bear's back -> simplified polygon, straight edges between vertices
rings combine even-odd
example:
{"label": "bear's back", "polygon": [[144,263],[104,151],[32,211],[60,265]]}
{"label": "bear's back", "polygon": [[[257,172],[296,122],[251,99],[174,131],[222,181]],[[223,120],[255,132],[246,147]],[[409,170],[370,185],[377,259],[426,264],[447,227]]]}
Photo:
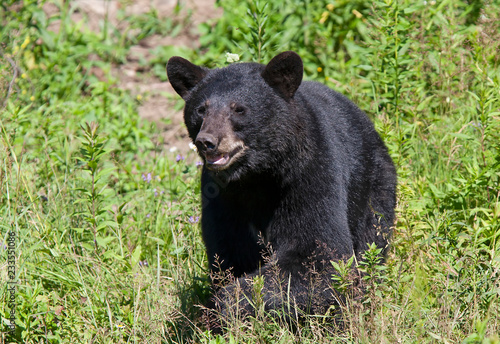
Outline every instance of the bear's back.
{"label": "bear's back", "polygon": [[305,81],[300,86],[295,96],[296,101],[306,119],[315,126],[317,142],[324,149],[324,154],[331,160],[340,160],[341,165],[350,170],[356,170],[367,163],[365,153],[383,145],[371,121],[364,112],[346,97],[324,85],[317,82]]}

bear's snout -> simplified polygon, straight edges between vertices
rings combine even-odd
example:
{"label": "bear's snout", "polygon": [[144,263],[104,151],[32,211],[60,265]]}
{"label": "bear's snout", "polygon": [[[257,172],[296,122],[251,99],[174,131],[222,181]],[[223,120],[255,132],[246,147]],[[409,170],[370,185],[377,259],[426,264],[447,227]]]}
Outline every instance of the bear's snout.
{"label": "bear's snout", "polygon": [[197,136],[195,142],[195,144],[200,152],[212,152],[216,150],[218,143],[218,142],[217,138],[213,135],[209,133],[205,132],[200,132]]}
{"label": "bear's snout", "polygon": [[210,132],[202,129],[198,134],[194,142],[200,154],[206,163],[206,167],[211,170],[222,170],[230,166],[233,162],[241,157],[246,149],[246,147],[242,140],[236,137],[232,131],[229,131],[229,135],[218,137]]}

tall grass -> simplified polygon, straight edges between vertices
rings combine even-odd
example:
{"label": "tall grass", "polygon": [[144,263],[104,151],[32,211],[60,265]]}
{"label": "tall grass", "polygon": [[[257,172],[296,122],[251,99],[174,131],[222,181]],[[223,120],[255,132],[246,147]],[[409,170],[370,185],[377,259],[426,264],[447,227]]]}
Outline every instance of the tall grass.
{"label": "tall grass", "polygon": [[[259,60],[263,62],[280,50],[295,49],[304,59],[306,78],[320,81],[346,94],[370,115],[390,150],[399,174],[398,217],[387,262],[381,266],[374,258],[362,267],[366,292],[360,297],[345,266],[335,266],[341,272],[331,283],[346,294],[340,329],[331,323],[332,315],[313,317],[293,330],[264,314],[249,322],[235,321],[222,337],[206,333],[199,309],[209,294],[207,263],[199,231],[199,169],[192,160],[179,157],[164,147],[158,127],[137,117],[138,100],[119,88],[110,68],[125,63],[127,51],[134,42],[150,34],[176,35],[182,23],[161,22],[155,12],[130,18],[130,27],[147,27],[136,36],[114,30],[94,34],[71,20],[72,2],[58,3],[59,11],[48,19],[37,1],[5,1],[0,10],[0,239],[2,243],[0,306],[2,342],[45,343],[167,343],[382,342],[500,343],[500,133],[500,4],[493,1],[354,1],[292,0],[254,3],[220,0],[226,14],[216,23],[201,25],[200,51],[184,51],[194,62],[223,66],[226,52],[238,53],[244,61]],[[16,233],[16,330],[9,333],[7,238],[10,230]],[[160,55],[145,63],[144,70],[153,74],[170,57]],[[49,31],[49,23],[60,22],[59,31]],[[105,76],[99,80],[92,71],[98,68]]]}

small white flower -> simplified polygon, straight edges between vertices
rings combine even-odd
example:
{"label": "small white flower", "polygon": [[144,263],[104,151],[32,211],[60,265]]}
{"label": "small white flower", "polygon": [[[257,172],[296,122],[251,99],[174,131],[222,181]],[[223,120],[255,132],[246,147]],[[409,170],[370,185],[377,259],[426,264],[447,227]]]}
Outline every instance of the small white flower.
{"label": "small white flower", "polygon": [[227,52],[226,55],[226,59],[228,63],[231,63],[239,61],[239,56],[238,54],[234,54]]}
{"label": "small white flower", "polygon": [[189,144],[189,148],[194,151],[197,152],[197,148],[196,145],[190,142]]}
{"label": "small white flower", "polygon": [[177,151],[177,147],[176,146],[172,146],[169,150],[172,154],[174,152]]}
{"label": "small white flower", "polygon": [[450,97],[447,97],[446,100],[447,103],[450,103],[451,100]]}

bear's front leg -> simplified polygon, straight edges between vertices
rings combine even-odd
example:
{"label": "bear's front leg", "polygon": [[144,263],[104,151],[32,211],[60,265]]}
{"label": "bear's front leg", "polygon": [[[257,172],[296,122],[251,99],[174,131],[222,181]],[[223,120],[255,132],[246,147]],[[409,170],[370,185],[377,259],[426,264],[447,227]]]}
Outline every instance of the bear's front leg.
{"label": "bear's front leg", "polygon": [[264,314],[279,318],[290,324],[295,324],[307,313],[325,314],[329,307],[338,303],[338,296],[331,286],[332,267],[329,260],[320,261],[312,259],[309,263],[297,262],[291,268],[284,260],[282,268],[276,260],[276,255],[273,255],[274,261],[269,262],[257,272],[243,276],[226,285],[219,286],[212,299],[212,317],[219,320],[214,322],[217,328],[233,321],[243,319],[249,316],[256,317],[263,316]]}

